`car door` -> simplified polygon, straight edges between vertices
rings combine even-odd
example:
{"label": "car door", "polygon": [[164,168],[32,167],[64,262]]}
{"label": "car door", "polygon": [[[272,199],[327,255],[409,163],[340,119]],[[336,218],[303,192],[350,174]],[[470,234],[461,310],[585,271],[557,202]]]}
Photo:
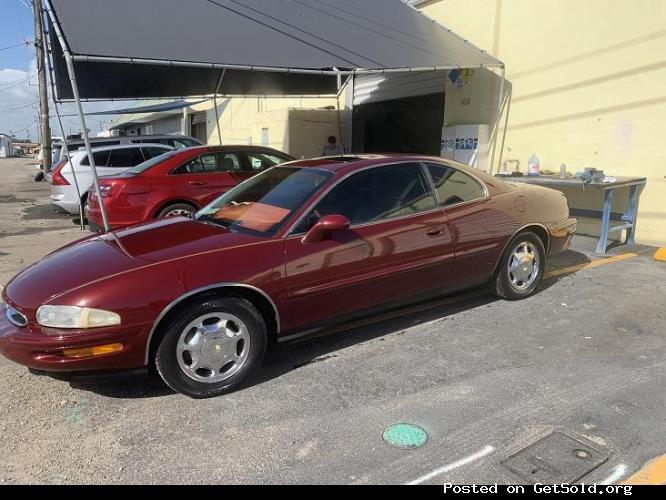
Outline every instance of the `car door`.
{"label": "car door", "polygon": [[498,207],[496,201],[488,195],[488,190],[482,181],[450,165],[430,162],[427,167],[433,181],[439,202],[447,215],[455,243],[455,258],[451,280],[452,284],[457,287],[471,286],[485,282],[490,278],[508,233],[515,230],[515,220]]}
{"label": "car door", "polygon": [[208,204],[221,194],[236,186],[241,181],[234,175],[242,170],[240,159],[237,153],[218,152],[202,154],[176,169],[175,173],[183,183],[190,199],[195,200],[201,206]]}
{"label": "car door", "polygon": [[[285,243],[287,278],[295,328],[305,328],[349,313],[445,288],[450,270],[454,250],[452,237],[444,211],[439,208],[424,169],[419,163],[404,163],[376,167],[356,172],[342,180],[323,197],[295,228]],[[345,215],[351,222],[349,230],[332,233],[330,237],[316,243],[304,243],[302,237],[318,218],[331,214]]]}

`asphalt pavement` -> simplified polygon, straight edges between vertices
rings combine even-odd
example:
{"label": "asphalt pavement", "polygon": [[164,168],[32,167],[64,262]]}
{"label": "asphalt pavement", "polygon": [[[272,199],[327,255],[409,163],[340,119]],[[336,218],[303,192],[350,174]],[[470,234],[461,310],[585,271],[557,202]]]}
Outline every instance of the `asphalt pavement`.
{"label": "asphalt pavement", "polygon": [[[522,483],[541,477],[602,482],[620,482],[666,449],[666,263],[653,260],[654,248],[617,246],[605,260],[593,254],[594,240],[577,236],[573,248],[549,263],[548,278],[537,295],[520,302],[500,301],[482,291],[451,297],[377,318],[317,340],[280,346],[271,352],[255,384],[241,391],[215,399],[194,400],[175,394],[155,379],[108,384],[72,384],[30,374],[25,368],[0,359],[0,483],[390,483]],[[83,236],[70,218],[50,213],[47,184],[30,181],[35,170],[24,160],[0,160],[0,285],[25,266],[58,246]],[[418,449],[404,449],[386,444],[382,435],[389,425],[409,423],[424,429],[428,440]]]}

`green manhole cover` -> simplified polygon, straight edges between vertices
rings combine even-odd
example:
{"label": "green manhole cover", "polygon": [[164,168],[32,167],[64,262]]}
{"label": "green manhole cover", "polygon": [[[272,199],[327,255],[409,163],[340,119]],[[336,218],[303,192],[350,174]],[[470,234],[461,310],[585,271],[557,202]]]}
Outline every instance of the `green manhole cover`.
{"label": "green manhole cover", "polygon": [[384,441],[390,445],[405,449],[413,449],[418,448],[424,445],[428,438],[426,432],[421,428],[417,426],[403,423],[404,424],[396,424],[389,427],[384,431],[383,436]]}

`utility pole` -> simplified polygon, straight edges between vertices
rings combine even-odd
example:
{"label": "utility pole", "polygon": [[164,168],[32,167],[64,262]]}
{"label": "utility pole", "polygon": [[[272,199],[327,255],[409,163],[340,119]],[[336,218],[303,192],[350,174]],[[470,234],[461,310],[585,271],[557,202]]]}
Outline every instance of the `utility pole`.
{"label": "utility pole", "polygon": [[40,125],[41,137],[41,148],[43,159],[42,169],[45,175],[51,168],[51,137],[49,121],[48,93],[46,75],[46,62],[45,45],[43,35],[43,24],[41,0],[32,0],[35,30],[35,44],[37,64],[39,88]]}

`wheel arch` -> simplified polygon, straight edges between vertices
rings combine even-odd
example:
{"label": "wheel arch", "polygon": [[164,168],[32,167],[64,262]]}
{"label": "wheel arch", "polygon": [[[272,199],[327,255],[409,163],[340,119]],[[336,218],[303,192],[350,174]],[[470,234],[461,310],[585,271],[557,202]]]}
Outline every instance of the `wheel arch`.
{"label": "wheel arch", "polygon": [[166,208],[171,205],[178,204],[184,204],[192,206],[196,210],[200,209],[199,205],[195,202],[186,198],[176,198],[164,201],[157,205],[157,208],[152,211],[152,219],[156,219],[162,211]]}
{"label": "wheel arch", "polygon": [[233,283],[221,283],[196,289],[179,297],[162,310],[154,322],[146,342],[145,357],[145,365],[149,365],[156,349],[164,328],[168,321],[189,304],[206,297],[240,296],[253,304],[262,316],[268,329],[269,337],[275,338],[280,330],[280,318],[278,309],[275,303],[267,293],[256,287],[240,283]]}
{"label": "wheel arch", "polygon": [[495,276],[498,267],[505,253],[510,242],[518,235],[525,232],[532,232],[540,238],[544,246],[545,254],[548,255],[550,244],[550,234],[546,227],[540,223],[531,223],[522,227],[516,231],[509,237],[504,245],[493,270],[492,276]]}

